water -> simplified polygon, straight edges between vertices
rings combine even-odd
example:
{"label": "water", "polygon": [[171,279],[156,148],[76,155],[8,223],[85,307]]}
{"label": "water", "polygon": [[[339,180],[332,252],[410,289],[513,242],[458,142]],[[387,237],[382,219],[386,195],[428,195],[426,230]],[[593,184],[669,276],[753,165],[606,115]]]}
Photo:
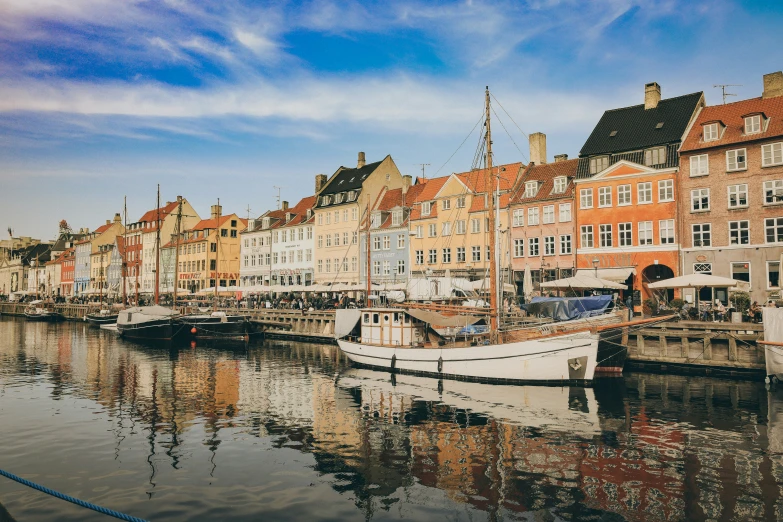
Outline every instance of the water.
{"label": "water", "polygon": [[[500,386],[429,379],[350,369],[335,347],[273,341],[244,348],[149,349],[79,323],[47,324],[0,318],[0,468],[77,497],[136,516],[157,520],[603,520],[775,520],[783,518],[783,393],[768,392],[762,383],[636,373],[598,382],[593,389]],[[4,510],[17,520],[107,520],[102,516],[0,478],[0,521]]]}

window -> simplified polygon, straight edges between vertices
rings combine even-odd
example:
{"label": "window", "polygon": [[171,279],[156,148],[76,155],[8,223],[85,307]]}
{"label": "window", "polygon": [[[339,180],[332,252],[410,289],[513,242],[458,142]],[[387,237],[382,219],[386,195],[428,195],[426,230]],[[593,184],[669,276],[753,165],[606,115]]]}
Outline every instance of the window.
{"label": "window", "polygon": [[326,225],[331,224],[331,213],[326,213]]}
{"label": "window", "polygon": [[539,224],[539,207],[532,207],[528,209],[528,225],[530,226]]}
{"label": "window", "polygon": [[562,255],[571,254],[572,250],[572,245],[571,234],[567,235],[560,235],[560,254]]}
{"label": "window", "polygon": [[340,235],[339,233],[335,233],[334,236],[334,246],[339,246],[340,244]]}
{"label": "window", "polygon": [[387,260],[386,259],[383,263],[383,275],[387,276],[391,274],[391,262]]}
{"label": "window", "polygon": [[550,256],[555,255],[555,236],[546,236],[544,239],[544,256]]}
{"label": "window", "polygon": [[437,263],[437,250],[435,249],[429,249],[429,261],[428,259],[429,264],[433,264]]}
{"label": "window", "polygon": [[618,201],[618,206],[624,206],[632,204],[631,195],[631,185],[621,185],[617,187]]}
{"label": "window", "polygon": [[763,185],[765,198],[765,204],[773,204],[780,203],[783,199],[783,180],[772,180],[770,181],[765,181]]}
{"label": "window", "polygon": [[404,275],[405,273],[405,261],[403,260],[398,260],[397,263],[397,269],[396,273],[399,275]]}
{"label": "window", "polygon": [[571,222],[571,203],[563,203],[559,205],[559,222]]}
{"label": "window", "polygon": [[457,262],[460,263],[464,263],[466,260],[466,252],[465,247],[457,247]]}
{"label": "window", "polygon": [[442,251],[442,263],[451,263],[451,248],[443,248]]}
{"label": "window", "polygon": [[729,221],[729,243],[732,245],[745,245],[749,244],[749,221],[745,220],[741,221]]}
{"label": "window", "polygon": [[524,226],[524,209],[515,209],[513,212],[513,226],[516,227]]}
{"label": "window", "polygon": [[[371,217],[371,228],[376,228],[380,226],[381,222],[381,214],[379,213],[374,213]],[[336,215],[339,215],[339,212],[337,212]]]}
{"label": "window", "polygon": [[765,220],[765,237],[766,243],[776,243],[783,242],[783,218],[769,218]]}
{"label": "window", "polygon": [[381,238],[377,236],[372,238],[372,249],[373,251],[377,251],[381,249]]}
{"label": "window", "polygon": [[319,273],[323,272],[323,262],[322,260],[318,260],[317,263],[317,270]]}
{"label": "window", "polygon": [[739,208],[748,206],[748,191],[747,184],[740,184],[738,185],[732,185],[728,186],[728,208]]}
{"label": "window", "polygon": [[611,187],[599,187],[598,192],[598,200],[599,198],[598,205],[600,207],[611,207],[612,203],[612,191]]}
{"label": "window", "polygon": [[553,187],[553,193],[557,194],[564,193],[566,188],[566,177],[559,176],[554,178]]}
{"label": "window", "polygon": [[351,244],[353,245],[357,244],[358,234],[357,230],[351,233],[353,234],[352,235]]}
{"label": "window", "polygon": [[383,250],[388,250],[390,249],[391,239],[390,241],[390,236],[386,235],[384,236],[383,237]]}
{"label": "window", "polygon": [[[348,209],[344,209],[343,212],[343,221],[346,222],[348,221]],[[300,238],[301,240],[301,237]]]}
{"label": "window", "polygon": [[[343,232],[343,245],[348,245],[348,232]],[[356,233],[355,231],[354,233]]]}
{"label": "window", "polygon": [[443,222],[442,225],[442,236],[450,236],[451,234],[451,222]]}
{"label": "window", "polygon": [[480,233],[480,219],[474,218],[475,219],[471,219],[471,232],[474,233]]}
{"label": "window", "polygon": [[514,239],[514,257],[518,258],[524,256],[524,239]]}
{"label": "window", "polygon": [[703,154],[690,157],[690,177],[703,176],[709,174],[709,169],[708,154]]}
{"label": "window", "polygon": [[397,248],[400,249],[404,249],[405,247],[405,235],[403,234],[398,234],[397,239]]}
{"label": "window", "polygon": [[[340,211],[338,210],[334,212],[334,221],[335,223],[339,223],[340,221]],[[341,201],[341,197],[337,199],[340,199]],[[340,196],[342,195],[337,195]]]}
{"label": "window", "polygon": [[402,222],[402,212],[400,211],[396,211],[392,213],[392,226],[399,226]]}
{"label": "window", "polygon": [[555,222],[554,211],[554,205],[548,205],[543,207],[543,224],[551,224]]}
{"label": "window", "polygon": [[640,246],[653,244],[653,240],[652,221],[643,221],[638,223],[638,230],[639,244]]}
{"label": "window", "polygon": [[711,224],[692,224],[693,240],[693,247],[707,246],[711,246]]}
{"label": "window", "polygon": [[479,246],[473,246],[472,249],[472,261],[475,262],[480,262],[481,260],[481,247]]}
{"label": "window", "polygon": [[228,229],[222,229],[220,230],[221,234],[220,233],[221,237],[228,237]]}
{"label": "window", "polygon": [[746,155],[746,149],[738,149],[736,150],[731,150],[726,152],[726,165],[727,171],[743,170],[747,168]]}
{"label": "window", "polygon": [[658,192],[659,190],[658,201],[661,202],[667,202],[674,201],[674,180],[662,180],[658,182]]}
{"label": "window", "polygon": [[523,197],[527,198],[534,197],[538,190],[538,181],[529,181],[525,183],[525,191]]}
{"label": "window", "polygon": [[460,196],[456,198],[456,207],[459,208],[465,208],[466,203],[466,199],[465,196]]}
{"label": "window", "polygon": [[589,169],[589,174],[595,174],[600,172],[607,168],[609,163],[609,156],[600,156],[596,157],[590,158]]}
{"label": "window", "polygon": [[580,189],[580,208],[585,209],[589,208],[593,208],[593,190],[590,188],[586,189]]}
{"label": "window", "polygon": [[415,236],[420,239],[423,238],[423,229],[422,225],[417,225],[415,229]]}
{"label": "window", "polygon": [[625,223],[619,223],[618,227],[619,237],[619,246],[633,246],[632,229],[632,223],[627,222]]}
{"label": "window", "polygon": [[783,164],[783,142],[775,143],[762,145],[762,167],[765,167]]}
{"label": "window", "polygon": [[666,147],[658,147],[654,148],[645,150],[645,164],[648,166],[662,165],[666,163]]}
{"label": "window", "polygon": [[416,264],[420,264],[419,265],[424,263],[424,254],[423,250],[416,250],[415,253]]}
{"label": "window", "polygon": [[594,244],[593,237],[593,225],[581,225],[581,248],[593,248]]}
{"label": "window", "polygon": [[599,227],[599,239],[601,247],[613,247],[612,230],[612,224],[600,224]]}
{"label": "window", "polygon": [[718,139],[718,123],[711,123],[703,127],[704,134],[703,135],[703,139],[705,142],[714,141]]}
{"label": "window", "polygon": [[745,122],[745,134],[752,134],[761,132],[761,115],[753,115],[744,118]]}
{"label": "window", "polygon": [[466,221],[464,220],[457,220],[455,223],[455,233],[460,235],[464,235],[466,232]]}
{"label": "window", "polygon": [[380,261],[373,261],[372,270],[373,275],[380,275],[381,269],[381,265]]}
{"label": "window", "polygon": [[637,184],[638,200],[638,204],[652,203],[652,182],[645,182]]}
{"label": "window", "polygon": [[422,215],[427,216],[431,214],[431,209],[432,203],[428,201],[422,203]]}
{"label": "window", "polygon": [[352,208],[352,214],[351,219],[354,221],[356,221],[358,217],[358,209],[356,208]]}
{"label": "window", "polygon": [[746,262],[730,262],[730,268],[731,278],[737,280],[741,281],[750,282],[750,263]]}
{"label": "window", "polygon": [[700,189],[695,189],[691,191],[691,212],[697,212],[706,211],[710,210],[710,189],[706,188]]}
{"label": "window", "polygon": [[436,237],[437,235],[437,224],[435,223],[430,223],[428,229],[428,233],[429,237]]}
{"label": "window", "polygon": [[528,238],[528,255],[532,257],[539,257],[539,238]]}
{"label": "window", "polygon": [[444,199],[446,200],[442,200],[442,209],[445,210],[450,210],[451,206],[451,201],[448,199]]}
{"label": "window", "polygon": [[776,289],[780,287],[780,262],[776,261],[767,261],[767,289]]}

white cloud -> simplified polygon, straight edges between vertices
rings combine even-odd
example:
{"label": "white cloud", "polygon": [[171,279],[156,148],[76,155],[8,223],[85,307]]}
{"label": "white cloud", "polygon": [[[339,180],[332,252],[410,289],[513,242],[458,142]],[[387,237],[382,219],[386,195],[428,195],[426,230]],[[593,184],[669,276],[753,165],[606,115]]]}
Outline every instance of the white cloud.
{"label": "white cloud", "polygon": [[234,29],[234,37],[242,44],[263,60],[268,60],[277,59],[279,54],[279,44],[268,37],[262,34],[248,30],[242,29]]}

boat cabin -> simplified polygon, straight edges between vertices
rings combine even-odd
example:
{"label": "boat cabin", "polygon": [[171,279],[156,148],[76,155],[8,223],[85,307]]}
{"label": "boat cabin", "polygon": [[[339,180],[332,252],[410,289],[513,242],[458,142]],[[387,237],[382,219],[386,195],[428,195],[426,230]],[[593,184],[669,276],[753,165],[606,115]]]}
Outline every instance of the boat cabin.
{"label": "boat cabin", "polygon": [[422,345],[425,339],[426,324],[414,318],[404,310],[396,309],[367,309],[361,311],[361,342],[365,343],[389,346],[409,346]]}

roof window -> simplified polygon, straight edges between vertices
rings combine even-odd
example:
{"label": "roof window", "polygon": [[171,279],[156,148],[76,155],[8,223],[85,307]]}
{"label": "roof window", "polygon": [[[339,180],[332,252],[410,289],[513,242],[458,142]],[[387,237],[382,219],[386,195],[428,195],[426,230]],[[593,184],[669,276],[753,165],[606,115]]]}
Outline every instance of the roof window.
{"label": "roof window", "polygon": [[654,128],[659,129],[660,129],[664,126],[664,122],[661,122],[657,123],[656,127]]}
{"label": "roof window", "polygon": [[761,114],[756,114],[754,115],[747,116],[744,118],[745,126],[745,134],[753,134],[761,132]]}
{"label": "roof window", "polygon": [[614,131],[611,131],[609,136],[611,137],[615,137],[618,133],[618,131],[616,130],[612,130]]}

